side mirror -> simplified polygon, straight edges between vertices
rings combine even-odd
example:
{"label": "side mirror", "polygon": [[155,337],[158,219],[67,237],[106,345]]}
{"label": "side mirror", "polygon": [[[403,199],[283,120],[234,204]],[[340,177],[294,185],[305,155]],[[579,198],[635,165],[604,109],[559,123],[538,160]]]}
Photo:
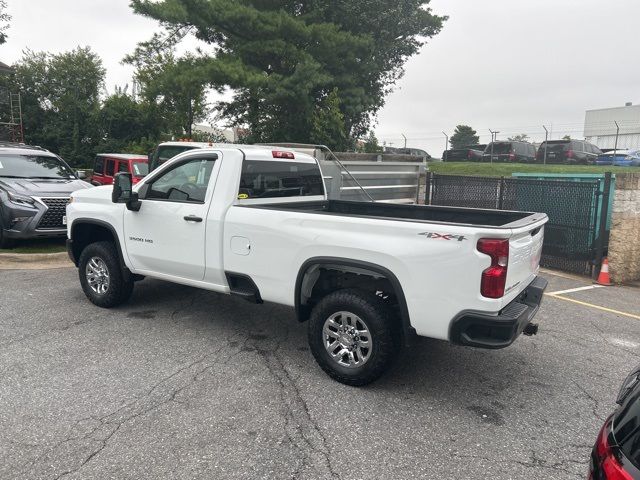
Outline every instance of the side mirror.
{"label": "side mirror", "polygon": [[114,179],[112,195],[112,203],[124,203],[129,210],[136,211],[140,210],[141,203],[138,199],[138,195],[132,191],[132,174],[125,172],[120,172],[115,175]]}
{"label": "side mirror", "polygon": [[75,172],[78,179],[84,180],[88,178],[87,172],[82,170],[78,170]]}

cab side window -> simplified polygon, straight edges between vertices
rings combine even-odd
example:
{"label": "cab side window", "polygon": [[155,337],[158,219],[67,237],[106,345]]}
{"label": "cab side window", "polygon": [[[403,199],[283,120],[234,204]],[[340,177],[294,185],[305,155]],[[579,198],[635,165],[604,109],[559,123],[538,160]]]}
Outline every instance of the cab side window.
{"label": "cab side window", "polygon": [[105,164],[106,166],[105,171],[105,175],[110,176],[114,176],[115,170],[115,161],[111,159],[106,159]]}
{"label": "cab side window", "polygon": [[95,174],[102,175],[104,171],[104,158],[99,156],[95,158],[94,173]]}
{"label": "cab side window", "polygon": [[215,162],[215,158],[197,158],[177,165],[164,173],[146,186],[143,196],[144,199],[180,202],[185,202],[204,203],[211,175]]}

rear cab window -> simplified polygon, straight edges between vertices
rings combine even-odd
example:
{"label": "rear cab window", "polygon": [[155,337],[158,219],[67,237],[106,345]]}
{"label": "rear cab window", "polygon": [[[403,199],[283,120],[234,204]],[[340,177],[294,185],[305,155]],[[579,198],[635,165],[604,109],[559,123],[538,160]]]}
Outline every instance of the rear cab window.
{"label": "rear cab window", "polygon": [[321,196],[325,194],[321,171],[317,163],[289,161],[248,160],[243,161],[240,183],[238,193],[238,200],[290,197]]}

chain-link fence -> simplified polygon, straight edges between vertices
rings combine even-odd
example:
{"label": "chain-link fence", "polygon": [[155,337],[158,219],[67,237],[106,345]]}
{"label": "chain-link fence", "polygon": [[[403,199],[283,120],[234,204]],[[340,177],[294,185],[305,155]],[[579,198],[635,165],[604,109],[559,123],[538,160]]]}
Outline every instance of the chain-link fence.
{"label": "chain-link fence", "polygon": [[602,189],[600,179],[585,181],[544,180],[523,178],[508,178],[476,177],[429,174],[430,187],[427,197],[427,204],[438,205],[538,212],[546,213],[549,217],[549,222],[545,228],[545,237],[541,262],[542,266],[584,274],[590,274],[594,265],[598,263],[598,258],[606,248],[607,238],[599,229],[599,221],[606,221],[607,212],[600,212],[598,198]]}

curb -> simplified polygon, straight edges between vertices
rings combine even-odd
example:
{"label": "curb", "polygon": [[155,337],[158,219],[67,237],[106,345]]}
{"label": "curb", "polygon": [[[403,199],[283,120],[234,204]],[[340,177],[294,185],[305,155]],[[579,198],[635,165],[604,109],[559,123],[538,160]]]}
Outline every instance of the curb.
{"label": "curb", "polygon": [[66,252],[58,252],[60,253],[36,254],[24,254],[0,253],[0,269],[15,269],[28,268],[28,269],[69,267],[73,266]]}

